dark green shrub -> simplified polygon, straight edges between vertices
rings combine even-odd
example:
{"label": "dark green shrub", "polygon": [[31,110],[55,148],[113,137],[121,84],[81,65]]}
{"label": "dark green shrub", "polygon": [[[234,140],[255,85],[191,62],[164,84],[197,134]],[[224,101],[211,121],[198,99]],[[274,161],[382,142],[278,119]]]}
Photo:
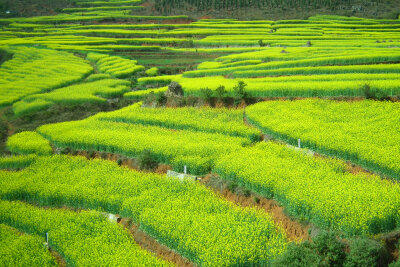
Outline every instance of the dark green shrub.
{"label": "dark green shrub", "polygon": [[156,99],[157,104],[160,106],[161,106],[165,105],[167,101],[167,97],[164,94],[160,93],[161,94],[157,94]]}
{"label": "dark green shrub", "polygon": [[194,106],[198,105],[199,99],[198,97],[192,96],[188,96],[184,98],[184,104],[188,106]]}
{"label": "dark green shrub", "polygon": [[354,267],[367,266],[371,267],[378,266],[376,267],[383,266],[388,266],[389,256],[387,250],[381,244],[376,241],[366,238],[358,238],[352,240],[350,244],[350,252],[348,255],[344,265],[346,267]]}
{"label": "dark green shrub", "polygon": [[346,258],[345,249],[345,245],[338,240],[334,232],[323,231],[313,238],[312,242],[306,241],[302,243],[298,244],[291,243],[286,251],[273,262],[272,266],[343,266]]}
{"label": "dark green shrub", "polygon": [[237,195],[241,195],[246,197],[250,197],[251,195],[251,191],[248,189],[244,187],[237,187],[236,189],[236,193]]}
{"label": "dark green shrub", "polygon": [[389,267],[400,267],[400,260],[398,260],[394,262],[390,264],[389,263]]}
{"label": "dark green shrub", "polygon": [[388,95],[384,91],[377,89],[371,89],[370,85],[368,84],[364,84],[366,85],[362,86],[361,91],[362,95],[367,99],[378,100],[382,101],[384,100],[388,100],[390,99]]}
{"label": "dark green shrub", "polygon": [[345,262],[346,255],[344,251],[345,245],[338,240],[334,232],[323,231],[313,239],[312,246],[322,258],[324,262],[330,266],[343,266],[344,260]]}
{"label": "dark green shrub", "polygon": [[143,100],[143,104],[146,105],[150,105],[155,101],[157,100],[157,97],[155,93],[153,92],[151,92],[145,96]]}
{"label": "dark green shrub", "polygon": [[260,203],[260,198],[255,196],[253,198],[253,202],[257,204]]}
{"label": "dark green shrub", "polygon": [[243,100],[248,97],[248,94],[245,89],[247,86],[247,84],[246,83],[242,81],[238,81],[238,84],[233,88],[234,94],[235,97],[240,99]]}
{"label": "dark green shrub", "polygon": [[230,182],[232,181],[228,182],[227,187],[227,189],[231,191],[231,192],[235,192],[238,186],[239,185],[234,182]]}
{"label": "dark green shrub", "polygon": [[138,157],[139,168],[142,170],[154,170],[158,165],[158,161],[157,163],[156,156],[149,150],[145,150],[141,152]]}
{"label": "dark green shrub", "polygon": [[0,142],[4,142],[7,138],[8,134],[8,126],[4,121],[0,119]]}
{"label": "dark green shrub", "polygon": [[217,87],[216,92],[217,97],[221,98],[225,97],[226,93],[227,93],[224,86],[222,85],[221,85]]}
{"label": "dark green shrub", "polygon": [[213,95],[213,91],[211,89],[207,88],[201,88],[199,94],[200,92],[200,97],[202,100],[208,102],[206,103],[210,103],[212,99]]}
{"label": "dark green shrub", "polygon": [[271,262],[271,266],[274,267],[290,266],[293,267],[315,267],[330,266],[323,262],[322,258],[317,254],[308,241],[307,241],[300,244],[290,243],[287,248],[286,251]]}

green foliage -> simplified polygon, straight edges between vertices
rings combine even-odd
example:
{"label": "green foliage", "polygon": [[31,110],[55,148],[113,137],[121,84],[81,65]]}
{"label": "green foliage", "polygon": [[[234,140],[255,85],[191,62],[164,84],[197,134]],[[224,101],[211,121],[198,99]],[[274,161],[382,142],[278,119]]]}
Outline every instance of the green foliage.
{"label": "green foliage", "polygon": [[351,241],[350,246],[350,252],[347,257],[346,261],[344,265],[346,267],[369,266],[378,267],[383,266],[387,266],[389,257],[388,253],[385,248],[381,244],[376,241],[370,239],[364,238],[358,238]]}
{"label": "green foliage", "polygon": [[[316,266],[320,267],[327,266],[343,266],[346,257],[344,244],[340,243],[336,236],[333,232],[328,232],[324,231],[311,240],[313,242],[307,241],[298,244],[294,243],[290,243],[286,251],[275,259],[272,264],[272,266],[305,266]],[[366,265],[358,265],[361,266],[368,266]]]}
{"label": "green foliage", "polygon": [[17,231],[17,230],[4,224],[0,224],[0,240],[3,240],[0,244],[0,266],[57,266],[55,259],[52,256],[44,245],[45,239],[35,235],[26,235]]}
{"label": "green foliage", "polygon": [[222,108],[195,108],[191,107],[173,108],[141,108],[141,104],[137,103],[129,107],[110,113],[104,113],[95,117],[103,121],[120,122],[134,124],[149,125],[178,130],[191,130],[194,132],[218,133],[231,136],[244,137],[252,141],[260,141],[260,132],[243,124],[243,111],[239,110]]}
{"label": "green foliage", "polygon": [[303,220],[309,221],[323,228],[336,229],[350,235],[365,235],[390,231],[396,229],[399,223],[399,211],[400,201],[397,196],[400,192],[400,185],[376,176],[361,173],[355,174],[346,172],[346,165],[341,161],[330,159],[324,159],[311,157],[304,152],[293,149],[283,145],[267,142],[269,143],[260,143],[255,146],[227,153],[216,160],[214,170],[224,178],[267,198],[273,198],[286,208],[289,214]]}
{"label": "green foliage", "polygon": [[151,171],[156,169],[158,165],[157,158],[150,150],[144,150],[138,155],[139,167],[142,170],[149,170]]}
{"label": "green foliage", "polygon": [[222,85],[221,85],[217,87],[216,92],[217,97],[221,98],[225,97],[226,93],[227,93],[224,86]]}
{"label": "green foliage", "polygon": [[48,93],[36,94],[26,97],[22,100],[13,104],[13,110],[16,116],[24,116],[33,114],[41,110],[46,109],[57,104],[60,105],[93,104],[104,104],[108,101],[104,98],[113,98],[122,96],[124,93],[128,92],[130,83],[126,80],[110,79],[95,79],[94,81],[78,84],[60,88]]}
{"label": "green foliage", "polygon": [[87,58],[89,60],[95,62],[100,72],[108,74],[118,78],[125,78],[136,73],[145,69],[142,65],[136,65],[137,61],[124,58],[116,56],[111,56],[104,54],[88,53]]}
{"label": "green foliage", "polygon": [[7,147],[12,153],[17,154],[27,154],[48,155],[53,153],[52,149],[48,140],[47,140],[37,133],[28,131],[26,132],[22,132],[14,135],[9,138],[7,142]]}
{"label": "green foliage", "polygon": [[8,88],[0,91],[0,106],[12,104],[14,102],[25,96],[46,91],[52,90],[59,87],[65,86],[78,81],[82,79],[92,71],[92,67],[82,59],[69,53],[47,49],[43,49],[23,47],[10,47],[7,52],[13,53],[13,58],[3,63],[0,67],[0,88]]}
{"label": "green foliage", "polygon": [[145,71],[146,74],[151,77],[157,76],[159,72],[159,69],[156,67],[152,67],[154,68],[151,68]]}
{"label": "green foliage", "polygon": [[33,163],[36,158],[36,156],[31,154],[32,155],[22,155],[10,157],[0,157],[0,169],[19,169],[27,167]]}
{"label": "green foliage", "polygon": [[276,267],[284,266],[299,267],[317,267],[330,266],[323,262],[321,258],[310,245],[307,241],[298,245],[294,243],[289,243],[289,244],[286,250],[283,254],[279,256],[272,262],[271,266]]}
{"label": "green foliage", "polygon": [[242,100],[247,98],[248,97],[248,93],[246,91],[247,84],[246,83],[242,81],[238,81],[237,85],[233,87],[234,95],[236,97]]}
{"label": "green foliage", "polygon": [[208,103],[211,103],[212,98],[214,93],[212,92],[214,91],[208,88],[203,88],[201,89],[200,90],[200,95],[201,99],[202,99]]}
{"label": "green foliage", "polygon": [[[66,210],[44,209],[39,208],[20,202],[0,201],[0,223],[7,224],[29,234],[43,237],[41,238],[36,238],[37,242],[43,240],[41,244],[36,244],[37,249],[39,246],[42,250],[41,257],[44,253],[48,253],[43,245],[45,234],[48,233],[49,237],[49,246],[58,252],[66,261],[68,265],[75,266],[102,265],[107,262],[118,265],[123,265],[129,262],[136,266],[171,266],[166,262],[158,259],[132,242],[132,239],[127,232],[120,226],[110,222],[105,215],[94,211],[83,211],[78,213]],[[21,253],[22,255],[28,252],[30,256],[32,252],[28,250]],[[46,259],[52,258],[49,254]]]}
{"label": "green foliage", "polygon": [[318,234],[314,239],[313,237],[313,242],[311,246],[322,259],[324,263],[328,266],[335,266],[339,267],[342,266],[346,258],[345,249],[345,245],[339,241],[334,232],[324,231]]}
{"label": "green foliage", "polygon": [[378,100],[382,101],[383,100],[388,100],[389,98],[387,94],[383,91],[378,89],[372,90],[369,84],[364,84],[361,89],[362,93],[366,99]]}
{"label": "green foliage", "polygon": [[265,133],[297,146],[297,139],[301,138],[302,146],[321,153],[349,160],[377,173],[383,173],[397,179],[400,178],[399,150],[400,138],[398,124],[399,126],[400,109],[400,103],[370,101],[344,102],[312,99],[295,101],[271,101],[256,104],[245,109],[248,120]]}
{"label": "green foliage", "polygon": [[157,162],[171,164],[176,168],[180,167],[185,160],[190,170],[202,170],[192,174],[205,174],[210,170],[214,159],[223,154],[249,144],[254,140],[259,140],[260,136],[254,131],[241,123],[242,119],[241,110],[225,113],[226,109],[215,110],[209,109],[200,110],[193,108],[171,109],[138,109],[137,105],[112,113],[101,114],[85,120],[44,126],[39,128],[39,132],[48,138],[56,147],[83,150],[91,150],[115,153],[129,157],[137,157],[143,150],[151,150],[157,158]]}
{"label": "green foliage", "polygon": [[[40,158],[23,172],[8,172],[0,171],[0,198],[29,200],[44,206],[65,206],[88,209],[100,209],[131,218],[139,225],[141,230],[196,264],[202,266],[252,265],[267,265],[270,260],[285,250],[286,238],[280,227],[276,227],[270,215],[255,209],[245,209],[231,204],[203,186],[191,181],[185,182],[151,173],[142,173],[118,167],[116,163],[100,160],[87,160],[81,157],[54,156]],[[127,233],[121,228],[113,225],[96,212],[87,212],[83,211],[78,214],[68,211],[40,210],[13,202],[7,205],[4,200],[0,206],[0,222],[12,223],[13,226],[28,232],[35,232],[42,235],[49,230],[50,246],[63,253],[68,262],[93,263],[96,259],[115,264],[130,262],[142,264],[150,259],[133,259],[131,254],[141,254],[139,247],[133,247]],[[129,246],[125,240],[129,240]]]}

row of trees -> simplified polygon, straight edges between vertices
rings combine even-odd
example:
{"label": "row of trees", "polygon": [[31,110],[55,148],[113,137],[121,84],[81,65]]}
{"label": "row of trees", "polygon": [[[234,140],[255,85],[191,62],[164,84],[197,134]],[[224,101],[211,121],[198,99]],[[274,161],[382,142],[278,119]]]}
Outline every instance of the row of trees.
{"label": "row of trees", "polygon": [[194,8],[200,11],[207,10],[232,10],[242,8],[274,8],[281,7],[285,8],[306,7],[316,8],[323,7],[334,8],[340,5],[351,5],[352,1],[348,0],[155,0],[155,9],[159,12],[164,12],[170,9],[181,9]]}

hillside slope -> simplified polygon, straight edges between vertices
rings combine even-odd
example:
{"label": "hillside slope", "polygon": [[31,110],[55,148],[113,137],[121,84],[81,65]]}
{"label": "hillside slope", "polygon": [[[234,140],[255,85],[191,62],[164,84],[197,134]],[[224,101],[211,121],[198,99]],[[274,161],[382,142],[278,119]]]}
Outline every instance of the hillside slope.
{"label": "hillside slope", "polygon": [[[255,20],[265,19],[269,20],[290,19],[304,19],[317,14],[330,14],[371,18],[398,18],[400,13],[400,0],[375,0],[371,1],[361,0],[352,1],[348,0],[334,0],[330,1],[324,0],[248,0],[147,0],[142,3],[146,10],[147,15],[187,15],[195,19],[202,18],[233,18],[243,20]],[[0,0],[0,17],[21,16],[25,17],[43,15],[52,15],[62,12],[62,9],[74,6],[74,1],[69,0]]]}

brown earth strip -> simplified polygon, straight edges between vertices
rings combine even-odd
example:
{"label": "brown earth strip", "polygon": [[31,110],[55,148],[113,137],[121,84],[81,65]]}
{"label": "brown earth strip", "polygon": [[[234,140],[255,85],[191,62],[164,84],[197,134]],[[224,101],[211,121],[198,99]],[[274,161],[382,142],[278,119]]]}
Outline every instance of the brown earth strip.
{"label": "brown earth strip", "polygon": [[49,251],[55,259],[58,266],[61,267],[66,267],[67,265],[67,264],[64,258],[62,258],[60,254],[56,251],[50,248],[49,247]]}
{"label": "brown earth strip", "polygon": [[120,220],[119,224],[120,224],[127,229],[134,240],[141,248],[146,250],[154,254],[158,257],[175,264],[177,266],[191,267],[196,266],[176,252],[167,247],[162,245],[153,238],[148,235],[139,229],[138,225],[134,224],[131,219],[124,218]]}
{"label": "brown earth strip", "polygon": [[253,193],[246,195],[238,194],[234,193],[227,188],[226,189],[226,185],[222,185],[222,188],[217,188],[210,184],[210,178],[216,175],[208,175],[202,179],[201,183],[212,189],[216,194],[223,196],[227,200],[236,204],[242,207],[254,207],[264,211],[272,216],[274,223],[281,226],[284,230],[287,236],[290,241],[301,242],[309,239],[308,229],[311,227],[308,225],[304,225],[294,220],[285,213],[284,208],[276,201],[272,199],[268,199],[257,195]]}
{"label": "brown earth strip", "polygon": [[[283,227],[289,240],[299,242],[309,239],[308,228],[309,230],[309,225],[303,225],[286,215],[283,207],[279,203],[272,199],[268,199],[254,194],[248,196],[236,194],[227,189],[226,185],[224,185],[222,190],[214,187],[209,183],[210,177],[215,176],[210,174],[200,180],[202,183],[227,200],[236,204],[242,207],[256,207],[272,215],[274,222]],[[122,157],[116,154],[108,153],[80,151],[72,151],[68,154],[83,156],[89,159],[95,158],[108,160],[116,162],[120,161],[121,165],[130,169],[139,170],[137,159],[131,159]],[[172,169],[172,166],[160,164],[155,171],[156,173],[163,174]]]}

